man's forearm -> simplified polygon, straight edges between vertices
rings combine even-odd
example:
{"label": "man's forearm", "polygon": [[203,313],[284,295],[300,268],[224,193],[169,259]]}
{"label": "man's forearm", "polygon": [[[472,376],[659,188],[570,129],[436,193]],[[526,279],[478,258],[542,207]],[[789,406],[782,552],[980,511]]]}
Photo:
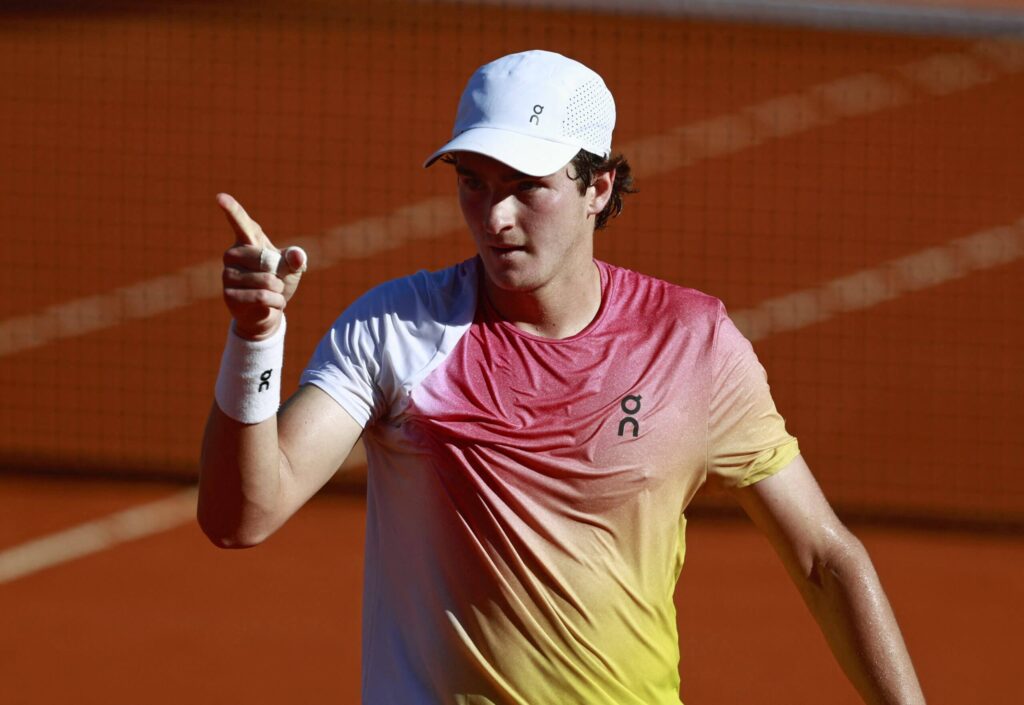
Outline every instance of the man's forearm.
{"label": "man's forearm", "polygon": [[212,541],[221,547],[246,547],[259,543],[280,524],[276,515],[282,494],[281,453],[279,449],[276,416],[256,424],[243,424],[226,416],[215,403],[211,409],[204,434],[200,464],[198,520],[203,530]]}
{"label": "man's forearm", "polygon": [[814,562],[810,571],[796,578],[800,591],[819,624],[837,660],[866,703],[873,705],[922,705],[925,700],[908,652],[887,598],[870,559],[862,544],[849,533],[835,541],[828,554]]}

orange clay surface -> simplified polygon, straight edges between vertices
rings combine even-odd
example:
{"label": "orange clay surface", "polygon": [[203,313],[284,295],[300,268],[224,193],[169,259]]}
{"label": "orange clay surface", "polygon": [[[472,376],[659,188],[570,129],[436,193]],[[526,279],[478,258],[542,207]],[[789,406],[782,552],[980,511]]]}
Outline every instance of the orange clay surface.
{"label": "orange clay surface", "polygon": [[[0,585],[0,701],[6,705],[96,704],[343,703],[358,703],[362,542],[365,505],[361,498],[332,494],[316,498],[263,546],[242,552],[214,549],[192,523]],[[677,593],[682,653],[682,695],[687,705],[853,705],[858,702],[768,545],[745,522],[698,518],[689,525],[689,553]],[[1024,622],[1018,601],[1024,592],[1024,544],[1008,537],[863,528],[856,531],[871,553],[884,582],[932,705],[1020,703],[1024,695],[1017,664]],[[0,550],[33,536],[175,492],[173,487],[2,478],[0,500],[7,509],[0,520]]]}

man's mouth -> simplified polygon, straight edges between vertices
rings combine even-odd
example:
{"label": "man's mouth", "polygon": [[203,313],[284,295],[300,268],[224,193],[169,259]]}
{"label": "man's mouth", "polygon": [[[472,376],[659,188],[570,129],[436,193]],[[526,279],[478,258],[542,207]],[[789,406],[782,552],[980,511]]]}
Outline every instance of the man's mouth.
{"label": "man's mouth", "polygon": [[500,245],[491,245],[490,248],[494,253],[501,256],[510,255],[517,252],[526,252],[526,246]]}

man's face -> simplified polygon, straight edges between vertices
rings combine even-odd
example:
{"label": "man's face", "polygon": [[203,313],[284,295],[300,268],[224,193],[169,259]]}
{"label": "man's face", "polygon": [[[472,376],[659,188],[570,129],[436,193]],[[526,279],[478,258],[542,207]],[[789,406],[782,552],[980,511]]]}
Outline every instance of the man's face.
{"label": "man's face", "polygon": [[592,267],[593,216],[598,199],[592,186],[581,196],[577,182],[571,179],[572,167],[568,166],[544,178],[529,176],[489,157],[461,151],[455,155],[460,205],[491,283],[500,290],[520,292],[536,291],[560,277],[575,277],[582,268]]}

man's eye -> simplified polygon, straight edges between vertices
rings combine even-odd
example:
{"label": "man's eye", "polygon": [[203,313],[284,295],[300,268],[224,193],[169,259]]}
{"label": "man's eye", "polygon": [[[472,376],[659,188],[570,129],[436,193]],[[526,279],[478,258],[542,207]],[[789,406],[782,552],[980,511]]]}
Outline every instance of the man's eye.
{"label": "man's eye", "polygon": [[518,187],[520,191],[531,191],[536,189],[540,187],[540,183],[533,181],[523,181],[518,183]]}
{"label": "man's eye", "polygon": [[471,190],[478,190],[481,186],[480,180],[474,177],[461,177],[460,182],[464,188]]}

